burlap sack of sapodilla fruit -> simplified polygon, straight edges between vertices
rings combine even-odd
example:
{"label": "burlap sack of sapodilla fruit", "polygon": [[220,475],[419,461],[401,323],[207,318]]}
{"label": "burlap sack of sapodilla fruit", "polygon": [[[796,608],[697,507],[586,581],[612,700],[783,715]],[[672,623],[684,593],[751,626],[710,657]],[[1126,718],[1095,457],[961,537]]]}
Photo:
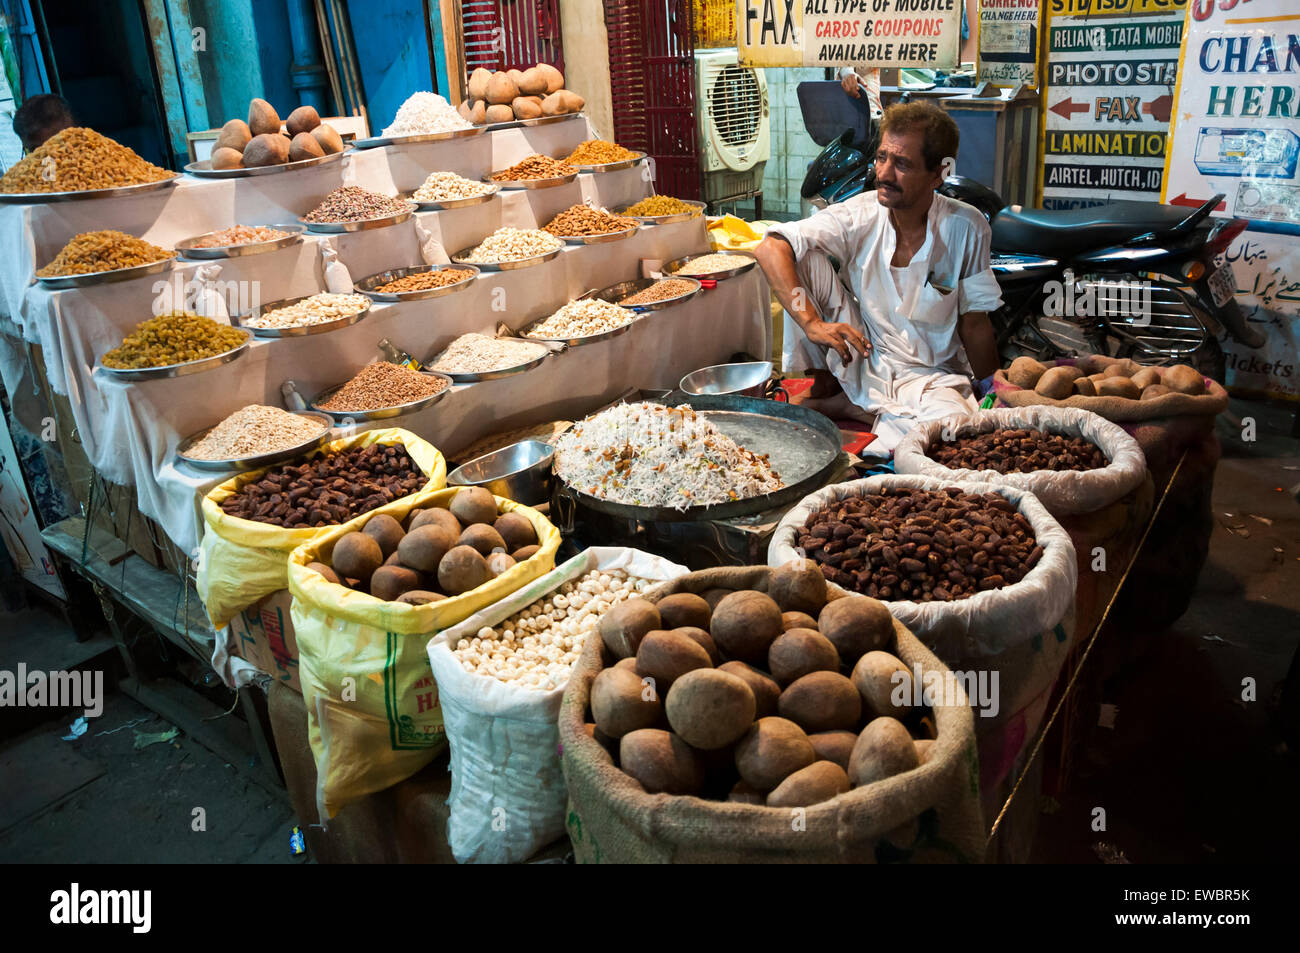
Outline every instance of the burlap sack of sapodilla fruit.
{"label": "burlap sack of sapodilla fruit", "polygon": [[985,673],[990,697],[975,720],[980,764],[980,784],[987,813],[1004,779],[1013,773],[1044,717],[1053,686],[1063,667],[1074,628],[1074,592],[1078,581],[1075,550],[1067,533],[1032,494],[1020,488],[981,482],[958,482],[918,476],[884,475],[832,485],[815,492],[791,509],[778,525],[769,546],[769,566],[779,566],[799,556],[800,539],[811,516],[850,497],[879,493],[887,489],[941,490],[952,487],[970,494],[997,493],[1028,521],[1043,555],[1020,582],[953,601],[884,600],[892,614],[954,671]]}
{"label": "burlap sack of sapodilla fruit", "polygon": [[[1140,445],[1118,425],[1090,412],[1074,408],[1035,406],[1004,408],[922,422],[905,435],[895,452],[896,472],[943,479],[980,481],[1018,487],[1034,494],[1069,535],[1075,546],[1078,575],[1075,599],[1075,643],[1088,637],[1096,626],[1138,544],[1152,509],[1153,486]],[[1027,429],[1087,440],[1105,453],[1107,465],[1091,471],[1036,470],[1028,473],[950,468],[927,455],[936,444],[963,436],[1007,429]]]}
{"label": "burlap sack of sapodilla fruit", "polygon": [[[1221,452],[1214,419],[1228,407],[1228,393],[1219,383],[1206,378],[1204,395],[1172,393],[1146,400],[1112,397],[1085,397],[1076,395],[1060,402],[1014,385],[1007,378],[1005,369],[995,373],[994,388],[1000,405],[1017,407],[1039,405],[1086,409],[1122,426],[1142,448],[1153,483],[1155,500],[1159,500],[1181,457],[1183,462],[1151,529],[1149,537],[1110,616],[1128,632],[1158,632],[1179,618],[1186,610],[1207,556],[1213,525],[1211,502],[1214,475]],[[1096,355],[1054,361],[1057,366],[1078,366],[1099,372],[1118,364],[1133,373],[1141,367],[1132,361]]]}
{"label": "burlap sack of sapodilla fruit", "polygon": [[[563,700],[559,718],[563,770],[569,787],[568,829],[578,862],[629,863],[770,863],[977,862],[982,856],[985,840],[979,805],[978,770],[971,711],[964,698],[938,699],[933,711],[937,735],[927,761],[915,769],[805,808],[802,829],[795,829],[790,809],[706,800],[698,797],[650,794],[616,766],[608,751],[586,733],[591,685],[597,674],[613,662],[599,637],[588,638]],[[766,567],[706,569],[673,579],[646,594],[652,603],[678,592],[702,593],[712,588],[767,591],[771,570]],[[943,677],[945,667],[896,620],[894,652],[909,669],[919,663],[925,676]]]}
{"label": "burlap sack of sapodilla fruit", "polygon": [[[363,528],[364,520],[327,530],[293,551],[288,558],[289,588],[293,598],[290,610],[300,650],[299,673],[308,716],[309,742],[317,762],[318,808],[321,824],[349,802],[388,787],[416,773],[438,755],[446,744],[441,708],[426,649],[429,637],[553,570],[561,534],[539,511],[497,496],[498,512],[519,512],[531,522],[541,548],[537,553],[469,592],[419,606],[387,601],[331,582],[308,565],[318,561],[329,565],[335,543],[349,532]],[[422,492],[376,511],[402,521],[416,508],[447,507],[459,488]]]}
{"label": "burlap sack of sapodilla fruit", "polygon": [[[239,613],[262,598],[287,588],[287,559],[290,552],[329,528],[307,527],[294,529],[233,516],[223,512],[221,504],[243,487],[264,477],[270,467],[239,475],[219,485],[205,495],[200,505],[205,525],[195,588],[215,628],[225,628]],[[429,478],[422,490],[440,489],[446,482],[446,463],[441,453],[428,442],[407,431],[386,427],[335,440],[302,459],[311,459],[319,455],[375,445],[401,445]],[[375,511],[347,520],[347,526],[370,517]]]}

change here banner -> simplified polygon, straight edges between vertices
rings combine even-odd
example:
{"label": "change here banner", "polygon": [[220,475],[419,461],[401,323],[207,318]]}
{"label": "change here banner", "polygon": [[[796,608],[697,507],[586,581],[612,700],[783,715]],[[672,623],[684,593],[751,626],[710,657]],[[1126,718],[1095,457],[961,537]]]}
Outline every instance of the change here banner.
{"label": "change here banner", "polygon": [[1263,392],[1294,397],[1300,395],[1300,195],[1300,4],[1295,0],[1190,0],[1173,110],[1164,186],[1164,202],[1194,206],[1223,194],[1215,214],[1247,219],[1250,225],[1225,254],[1233,268],[1240,303],[1249,322],[1266,330],[1268,343],[1255,352],[1228,342],[1229,383],[1239,392]]}

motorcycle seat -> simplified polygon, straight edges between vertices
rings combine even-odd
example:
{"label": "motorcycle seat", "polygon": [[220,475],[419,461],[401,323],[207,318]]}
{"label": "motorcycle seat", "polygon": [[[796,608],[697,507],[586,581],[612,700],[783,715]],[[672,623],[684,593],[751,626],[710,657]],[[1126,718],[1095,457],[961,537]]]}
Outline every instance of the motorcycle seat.
{"label": "motorcycle seat", "polygon": [[1057,210],[1004,208],[992,221],[992,247],[996,252],[1029,251],[1049,257],[1066,258],[1084,251],[1121,244],[1147,232],[1161,233],[1171,230],[1193,213],[1191,209],[1146,202],[1121,200],[1087,208]]}

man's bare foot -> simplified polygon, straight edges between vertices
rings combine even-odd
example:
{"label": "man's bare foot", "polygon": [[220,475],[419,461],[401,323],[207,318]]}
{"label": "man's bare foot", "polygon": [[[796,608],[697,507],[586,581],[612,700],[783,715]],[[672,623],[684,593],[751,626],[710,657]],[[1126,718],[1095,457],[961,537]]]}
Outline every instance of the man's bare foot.
{"label": "man's bare foot", "polygon": [[828,397],[815,398],[803,395],[804,399],[798,402],[801,406],[818,412],[832,420],[848,419],[858,421],[870,425],[874,424],[876,415],[863,410],[853,403],[842,390],[838,394]]}

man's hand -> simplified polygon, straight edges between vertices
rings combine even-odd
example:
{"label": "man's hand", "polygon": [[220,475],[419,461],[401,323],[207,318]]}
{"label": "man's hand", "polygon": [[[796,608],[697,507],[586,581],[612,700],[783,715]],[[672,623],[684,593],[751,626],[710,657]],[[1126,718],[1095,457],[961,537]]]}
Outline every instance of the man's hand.
{"label": "man's hand", "polygon": [[846,68],[841,75],[841,83],[842,87],[847,94],[854,98],[860,98],[859,83],[859,79],[855,71],[850,68]]}
{"label": "man's hand", "polygon": [[812,343],[825,347],[833,348],[839,355],[843,363],[847,365],[851,363],[854,349],[865,358],[871,349],[871,345],[861,333],[850,325],[845,323],[831,323],[820,320],[806,324],[803,328],[805,334]]}

